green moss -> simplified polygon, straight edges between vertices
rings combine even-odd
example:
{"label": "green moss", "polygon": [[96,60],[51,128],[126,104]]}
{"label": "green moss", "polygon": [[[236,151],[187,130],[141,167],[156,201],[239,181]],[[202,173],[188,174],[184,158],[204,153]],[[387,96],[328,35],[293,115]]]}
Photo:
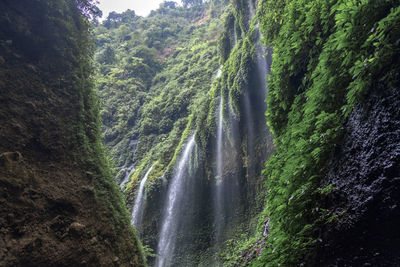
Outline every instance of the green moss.
{"label": "green moss", "polygon": [[[275,135],[276,151],[267,163],[265,171],[268,192],[264,216],[271,218],[271,231],[266,248],[261,257],[253,262],[253,266],[292,266],[302,263],[316,245],[315,241],[318,237],[318,231],[324,224],[333,222],[338,218],[323,208],[322,196],[328,194],[334,189],[328,186],[321,190],[320,182],[325,173],[325,167],[341,137],[343,122],[355,104],[359,102],[376,80],[388,84],[395,79],[392,74],[382,75],[382,67],[389,73],[393,73],[393,56],[400,51],[389,50],[395,39],[386,29],[399,26],[398,18],[394,17],[398,10],[394,1],[381,2],[373,1],[315,1],[309,2],[301,1],[281,2],[264,0],[261,4],[262,9],[259,13],[261,28],[267,44],[274,44],[274,54],[267,101],[268,107],[267,115],[268,124]],[[375,53],[380,53],[380,58],[388,60],[390,64],[374,64],[376,57]]]}
{"label": "green moss", "polygon": [[[132,261],[140,267],[146,264],[140,241],[130,225],[130,218],[120,191],[113,181],[113,173],[101,143],[99,103],[95,90],[93,61],[94,45],[90,32],[92,26],[88,19],[93,8],[92,1],[73,1],[59,0],[49,1],[39,0],[34,2],[30,1],[20,1],[11,5],[1,3],[1,31],[7,40],[12,40],[13,45],[9,47],[0,44],[0,52],[7,57],[7,65],[0,66],[1,80],[8,80],[6,88],[1,88],[0,98],[8,103],[14,102],[29,103],[29,107],[25,110],[21,108],[11,116],[17,121],[23,116],[22,124],[32,132],[14,145],[26,143],[19,149],[28,157],[34,158],[30,165],[55,162],[66,169],[74,168],[82,179],[91,179],[94,190],[90,187],[95,196],[94,210],[89,212],[95,216],[99,216],[111,230],[108,235],[98,234],[110,241],[109,249],[103,245],[103,249],[120,258],[122,263],[126,264]],[[10,113],[15,108],[10,105],[3,110]],[[61,193],[54,192],[51,197],[60,197]],[[57,184],[50,188],[58,189]],[[78,195],[83,193],[71,192]],[[49,204],[53,199],[49,197]],[[77,213],[86,213],[81,210]],[[9,79],[15,77],[21,79]],[[99,218],[89,218],[94,220]]]}
{"label": "green moss", "polygon": [[[131,39],[127,41],[116,41],[114,35],[120,33],[120,27],[110,28],[110,31],[105,31],[103,25],[96,28],[102,41],[109,40],[110,46],[115,53],[116,60],[111,64],[102,61],[103,45],[99,49],[97,60],[100,64],[99,87],[100,96],[102,100],[105,142],[118,166],[128,166],[131,162],[131,156],[132,152],[128,150],[130,140],[138,139],[138,144],[135,155],[135,172],[131,175],[130,180],[126,187],[126,194],[131,195],[150,165],[156,164],[149,177],[147,188],[151,189],[161,182],[157,180],[162,177],[169,178],[178,153],[186,139],[188,126],[193,131],[197,128],[198,142],[204,147],[208,144],[209,133],[200,125],[205,125],[210,99],[208,95],[218,67],[217,41],[215,40],[221,22],[219,18],[206,18],[201,24],[196,23],[203,17],[199,16],[192,17],[193,13],[188,12],[184,9],[171,10],[142,19],[135,19],[135,29]],[[154,42],[159,39],[163,41],[163,47],[150,48],[148,43],[141,44],[141,40],[149,38],[149,25],[155,28],[162,27],[176,27],[175,23],[184,26],[180,28],[175,28],[170,33],[177,38],[152,37]],[[148,76],[139,75],[134,71],[127,71],[132,70],[144,70],[152,74]],[[133,20],[121,24],[133,28]],[[208,5],[196,7],[206,13]],[[171,50],[171,54],[165,55],[164,49]],[[145,77],[153,77],[150,83]]]}

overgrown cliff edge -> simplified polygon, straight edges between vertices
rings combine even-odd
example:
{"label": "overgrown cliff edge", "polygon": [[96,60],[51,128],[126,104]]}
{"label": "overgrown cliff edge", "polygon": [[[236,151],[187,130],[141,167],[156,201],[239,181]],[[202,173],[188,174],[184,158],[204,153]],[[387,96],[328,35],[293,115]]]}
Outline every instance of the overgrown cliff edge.
{"label": "overgrown cliff edge", "polygon": [[88,30],[91,4],[87,1],[68,1],[64,0],[48,1],[7,1],[0,1],[0,185],[0,266],[145,266],[145,261],[140,243],[132,227],[121,194],[112,180],[112,174],[101,145],[99,127],[98,104],[93,89],[91,57],[92,46]]}

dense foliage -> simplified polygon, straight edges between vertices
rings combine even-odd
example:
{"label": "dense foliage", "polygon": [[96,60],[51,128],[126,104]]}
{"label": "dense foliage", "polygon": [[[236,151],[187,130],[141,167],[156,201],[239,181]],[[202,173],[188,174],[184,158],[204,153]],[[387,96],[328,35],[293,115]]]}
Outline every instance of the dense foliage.
{"label": "dense foliage", "polygon": [[[268,161],[264,172],[266,184],[255,192],[259,201],[266,193],[265,208],[255,219],[259,219],[259,230],[247,240],[250,227],[238,228],[245,231],[226,243],[227,250],[221,255],[226,265],[249,264],[241,259],[244,251],[254,250],[261,256],[252,260],[252,266],[290,266],[312,264],[312,251],[323,241],[322,229],[342,218],[343,214],[335,214],[325,208],[324,201],[336,188],[321,183],[327,164],[340,141],[343,124],[355,105],[361,102],[370,89],[380,84],[389,87],[398,81],[399,49],[399,3],[392,0],[344,0],[308,1],[300,0],[256,1],[236,0],[223,7],[228,1],[213,1],[201,4],[203,1],[184,1],[185,7],[178,7],[170,2],[165,2],[147,18],[137,17],[132,10],[121,14],[112,13],[95,31],[98,47],[96,58],[100,70],[98,87],[103,106],[102,112],[104,140],[121,171],[117,177],[118,183],[125,176],[125,168],[134,162],[136,169],[125,189],[131,199],[139,181],[149,167],[153,167],[147,187],[148,192],[160,193],[163,178],[168,179],[185,140],[195,130],[198,144],[204,155],[211,156],[216,129],[216,112],[221,96],[224,100],[224,120],[231,119],[240,125],[241,133],[240,156],[243,169],[252,164],[245,139],[244,95],[256,86],[257,43],[262,35],[265,46],[273,47],[273,64],[268,84],[267,107],[268,125],[275,138],[276,151]],[[205,162],[207,178],[211,178],[213,164],[208,158]],[[134,160],[129,142],[139,140]],[[262,147],[266,140],[259,137],[254,142],[254,147]],[[256,19],[252,19],[252,5],[258,4]],[[221,78],[214,78],[220,64],[222,71]]]}
{"label": "dense foliage", "polygon": [[[217,46],[217,34],[220,21],[217,14],[221,14],[219,1],[214,1],[210,5],[195,5],[190,8],[177,7],[166,2],[160,5],[160,8],[145,18],[134,16],[129,10],[122,14],[114,14],[96,28],[95,33],[99,47],[96,59],[100,65],[99,90],[103,105],[102,117],[103,117],[105,141],[111,152],[118,166],[128,166],[133,160],[129,145],[130,140],[139,140],[134,161],[137,168],[132,181],[136,182],[151,164],[157,161],[151,176],[156,178],[172,166],[176,148],[181,141],[181,135],[186,126],[190,113],[207,113],[207,109],[200,109],[199,103],[203,103],[202,99],[206,96],[218,67]],[[112,27],[106,29],[111,22]]]}
{"label": "dense foliage", "polygon": [[[93,60],[94,44],[90,34],[91,24],[88,19],[95,19],[99,12],[92,1],[71,1],[63,0],[47,1],[38,0],[34,1],[2,1],[0,5],[0,19],[2,23],[0,27],[1,77],[0,81],[2,102],[7,103],[0,113],[2,121],[17,120],[28,115],[20,124],[30,128],[28,136],[21,134],[10,138],[2,148],[10,151],[19,150],[28,157],[38,154],[46,159],[36,159],[36,161],[47,160],[70,163],[93,179],[93,193],[99,208],[112,226],[109,236],[115,246],[113,249],[116,255],[125,254],[123,259],[126,263],[131,261],[137,264],[145,264],[140,243],[133,228],[129,226],[129,216],[118,188],[113,181],[113,174],[103,149],[100,130],[99,103],[95,93]],[[29,114],[25,114],[25,108],[11,114],[14,102],[22,101],[29,110]]]}
{"label": "dense foliage", "polygon": [[[122,14],[114,14],[95,30],[98,46],[97,60],[100,72],[99,83],[99,91],[103,104],[104,140],[121,170],[116,179],[119,183],[126,174],[126,167],[132,163],[132,147],[128,144],[133,140],[138,140],[134,160],[135,168],[125,188],[129,201],[132,201],[140,180],[149,167],[153,166],[146,184],[146,191],[153,202],[158,200],[163,190],[163,181],[170,178],[177,159],[187,138],[196,130],[196,141],[200,150],[204,165],[203,177],[198,177],[206,183],[212,183],[215,164],[211,159],[215,152],[212,146],[216,135],[216,112],[221,95],[228,100],[225,104],[225,118],[227,126],[232,108],[235,122],[240,124],[241,132],[233,133],[229,138],[230,146],[235,145],[233,154],[240,162],[231,162],[232,168],[225,172],[240,174],[246,167],[255,165],[247,156],[247,142],[245,137],[246,123],[240,107],[243,103],[243,94],[251,87],[258,87],[254,81],[256,55],[255,46],[259,37],[254,25],[250,28],[250,14],[247,1],[236,1],[233,6],[225,1],[212,1],[201,5],[194,5],[187,9],[163,4],[147,18],[136,17],[130,10]],[[155,224],[160,223],[157,215],[157,207],[153,207],[145,224],[144,242],[154,247],[157,236]],[[203,236],[198,247],[211,247],[212,231],[208,225],[211,218],[203,218],[205,227],[194,234]],[[244,201],[239,208],[231,213],[241,214],[243,223],[240,229],[247,232],[255,226],[254,222],[249,225],[250,216],[242,215],[249,202]],[[200,256],[206,262],[211,260],[208,253],[213,251],[191,251],[188,247],[187,254],[194,253],[194,264],[198,264]],[[230,234],[238,221],[232,221],[224,231]],[[259,137],[257,147],[262,151],[264,137]],[[252,211],[260,210],[260,205],[252,204],[248,209]],[[224,19],[226,23],[222,33],[218,32],[222,26]],[[231,137],[240,138],[239,142],[231,140]],[[257,180],[259,176],[248,178]],[[203,203],[207,204],[207,199],[202,199]],[[237,199],[244,198],[242,193]],[[254,195],[247,196],[254,200]],[[213,208],[208,204],[208,211]],[[223,75],[217,77],[218,72]],[[247,180],[244,175],[242,181]]]}
{"label": "dense foliage", "polygon": [[310,264],[309,252],[321,242],[323,237],[321,230],[325,225],[341,219],[342,214],[332,214],[323,207],[324,196],[334,190],[331,186],[323,187],[320,182],[328,161],[340,139],[343,122],[355,104],[359,103],[370,89],[378,84],[389,86],[398,81],[399,36],[400,28],[399,14],[400,10],[398,1],[276,1],[263,0],[258,14],[266,44],[273,45],[274,49],[272,72],[269,83],[269,91],[267,99],[268,109],[267,116],[269,125],[275,136],[276,151],[267,164],[265,171],[268,193],[264,215],[270,218],[270,233],[266,247],[261,257],[253,262],[253,266],[293,266],[299,264]]}
{"label": "dense foliage", "polygon": [[[114,14],[95,29],[98,51],[95,57],[100,71],[98,81],[99,94],[102,104],[103,129],[105,145],[109,148],[119,170],[116,180],[119,184],[127,174],[126,167],[134,163],[135,169],[129,177],[124,190],[131,205],[140,180],[149,168],[153,166],[146,184],[146,192],[152,200],[153,207],[146,211],[148,217],[144,224],[143,242],[155,250],[157,245],[157,226],[160,222],[162,202],[157,202],[161,196],[163,181],[170,178],[179,155],[188,137],[197,128],[198,144],[202,143],[204,149],[207,145],[210,125],[214,126],[215,118],[208,118],[211,96],[215,94],[215,77],[219,68],[218,45],[218,32],[221,25],[220,15],[224,10],[224,1],[214,1],[200,5],[181,7],[165,2],[146,18],[135,16],[131,10],[120,14]],[[195,247],[203,247],[207,244],[203,241],[186,249],[186,257],[192,257],[193,262],[198,262],[201,252]],[[138,140],[133,158],[131,142]],[[159,203],[160,207],[155,207],[153,203]]]}

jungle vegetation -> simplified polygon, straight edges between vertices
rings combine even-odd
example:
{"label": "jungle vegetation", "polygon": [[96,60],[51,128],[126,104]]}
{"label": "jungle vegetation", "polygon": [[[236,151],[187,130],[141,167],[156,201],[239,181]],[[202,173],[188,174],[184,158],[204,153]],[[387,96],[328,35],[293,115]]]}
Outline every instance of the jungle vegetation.
{"label": "jungle vegetation", "polygon": [[[183,8],[171,2],[165,2],[147,17],[139,17],[129,10],[121,14],[111,13],[108,18],[94,29],[97,46],[96,59],[98,70],[97,84],[102,108],[104,142],[120,173],[115,178],[120,183],[125,174],[123,167],[134,163],[135,169],[123,191],[131,200],[139,182],[148,168],[153,165],[146,191],[150,194],[157,194],[165,178],[169,177],[185,140],[195,129],[197,143],[207,156],[216,135],[216,113],[219,97],[225,97],[234,117],[241,119],[242,97],[252,84],[257,54],[256,44],[259,40],[273,51],[273,61],[267,87],[266,112],[267,124],[274,138],[275,151],[266,163],[256,197],[262,207],[256,214],[252,213],[252,221],[258,221],[258,226],[247,228],[244,235],[237,234],[227,241],[225,251],[220,255],[226,266],[247,265],[240,259],[247,250],[258,248],[263,251],[251,260],[251,266],[290,266],[310,264],[314,250],[319,246],[325,228],[333,225],[342,219],[343,214],[332,213],[323,203],[336,188],[321,182],[329,162],[342,137],[344,122],[357,104],[361,103],[370,90],[379,84],[388,87],[398,84],[400,10],[398,1],[358,0],[351,1],[339,0],[311,1],[299,0],[283,1],[262,0],[251,2],[256,8],[255,18],[251,16],[249,2],[244,0],[215,1],[185,1]],[[133,140],[138,141],[134,159],[129,143]],[[243,168],[247,167],[246,148],[242,147]],[[212,162],[205,157],[206,168],[210,174]],[[222,71],[221,79],[214,79],[220,67]],[[262,235],[268,225],[268,237]]]}

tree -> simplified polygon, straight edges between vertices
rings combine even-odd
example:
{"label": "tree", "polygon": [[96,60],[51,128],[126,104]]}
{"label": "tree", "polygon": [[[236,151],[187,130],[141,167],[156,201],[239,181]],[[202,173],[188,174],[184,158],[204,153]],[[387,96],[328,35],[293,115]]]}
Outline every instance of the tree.
{"label": "tree", "polygon": [[132,10],[129,9],[122,13],[118,13],[114,11],[109,13],[108,17],[107,18],[104,22],[103,25],[108,29],[113,28],[117,28],[122,23],[126,23],[129,21],[133,20],[136,16],[135,12]]}
{"label": "tree", "polygon": [[182,3],[185,8],[186,8],[197,5],[201,5],[203,2],[203,0],[181,0]]}
{"label": "tree", "polygon": [[101,60],[103,62],[106,64],[112,64],[114,62],[115,58],[115,53],[113,49],[109,46],[108,45],[104,51],[103,56]]}
{"label": "tree", "polygon": [[76,0],[77,7],[78,7],[84,16],[85,16],[90,20],[91,20],[95,21],[97,18],[102,17],[102,12],[96,5],[96,1],[94,0]]}
{"label": "tree", "polygon": [[173,1],[166,1],[163,3],[163,7],[165,8],[172,9],[176,9],[176,7],[177,3]]}

